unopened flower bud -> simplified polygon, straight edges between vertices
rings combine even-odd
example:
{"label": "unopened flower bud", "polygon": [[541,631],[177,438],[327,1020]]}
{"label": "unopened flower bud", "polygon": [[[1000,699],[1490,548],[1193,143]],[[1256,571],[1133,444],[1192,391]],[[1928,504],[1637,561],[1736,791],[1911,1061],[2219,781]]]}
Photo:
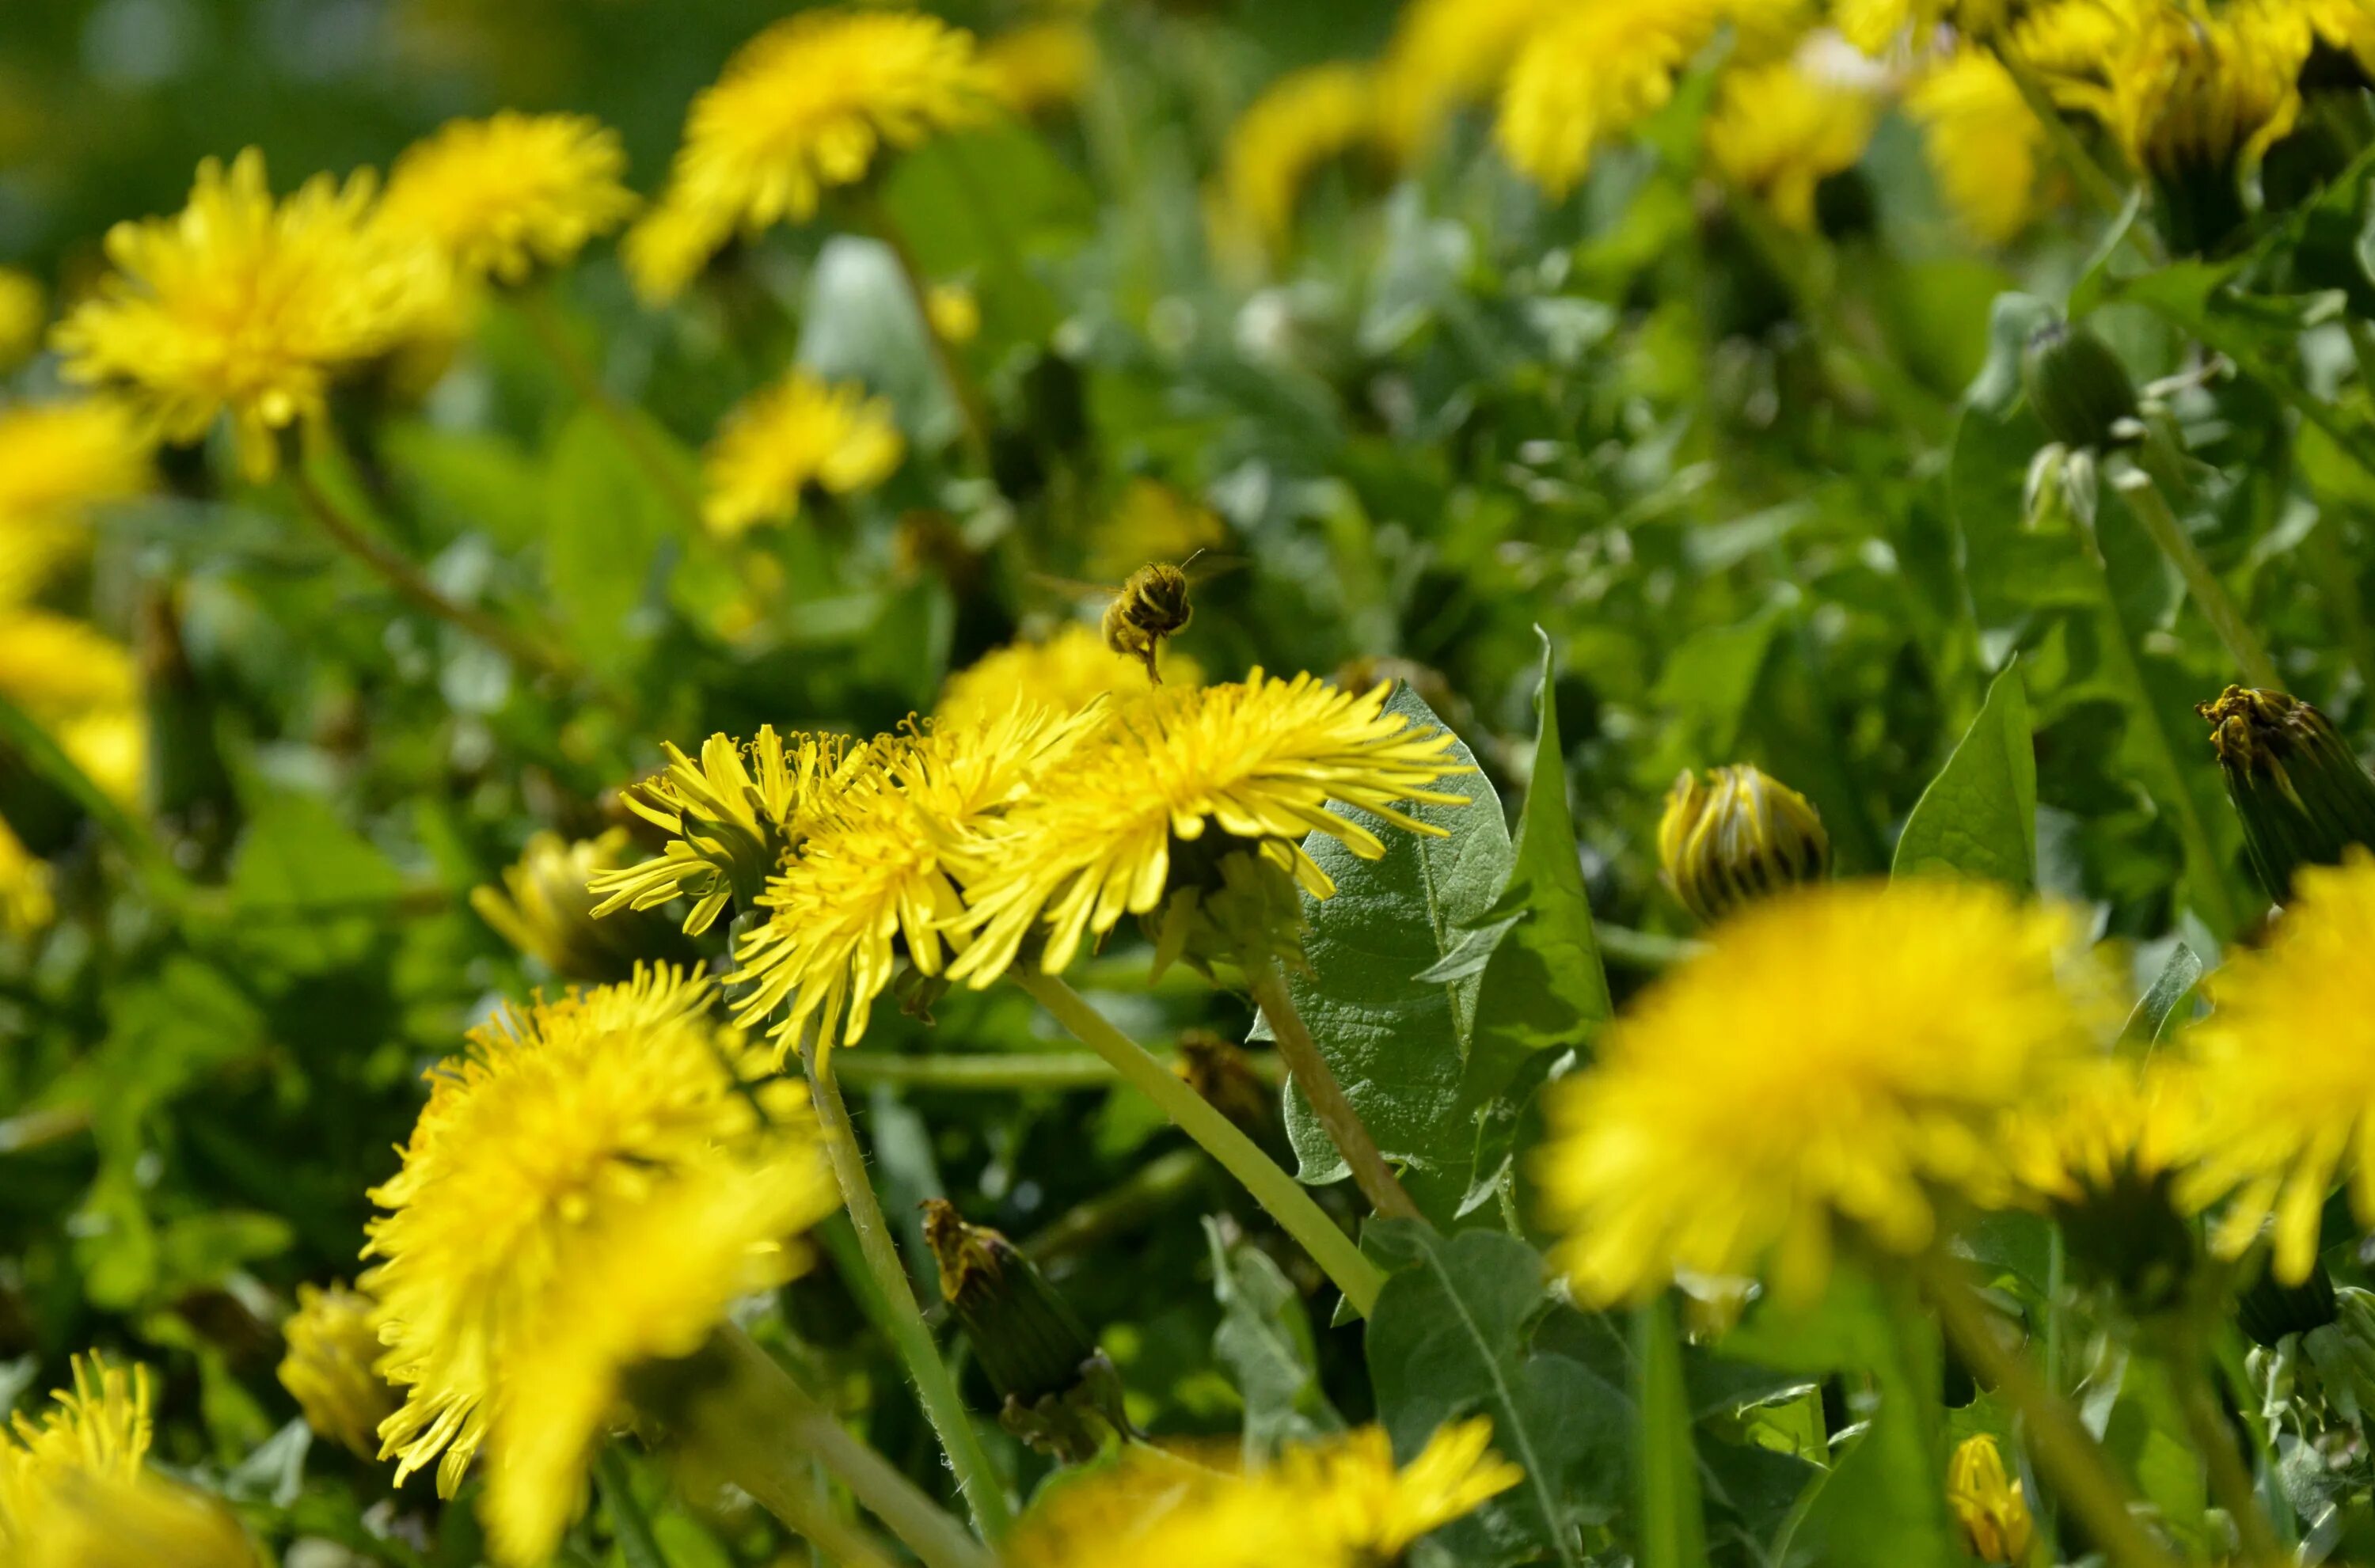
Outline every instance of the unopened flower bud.
{"label": "unopened flower bud", "polygon": [[2022,380],[2031,408],[2052,440],[2073,449],[2105,449],[2131,439],[2138,432],[2136,393],[2126,369],[2108,346],[2084,325],[2050,321],[2036,328],[2022,357]]}
{"label": "unopened flower bud", "polygon": [[998,1231],[967,1222],[951,1203],[933,1198],[924,1204],[926,1235],[938,1262],[941,1292],[992,1385],[1004,1397],[1003,1424],[1027,1444],[1071,1463],[1093,1456],[1103,1441],[1096,1419],[1117,1432],[1128,1431],[1117,1374],[1074,1314],[1036,1267]]}
{"label": "unopened flower bud", "polygon": [[1686,770],[1670,791],[1658,833],[1662,878],[1682,903],[1703,922],[1713,923],[1752,900],[1797,884],[1821,880],[1829,869],[1829,842],[1817,811],[1804,797],[1748,764],[1714,769],[1702,780]]}
{"label": "unopened flower bud", "polygon": [[299,1404],[308,1425],[318,1434],[337,1442],[367,1459],[376,1456],[380,1447],[377,1428],[399,1403],[395,1390],[373,1369],[382,1350],[377,1330],[380,1308],[370,1296],[337,1283],[324,1291],[309,1285],[298,1286],[298,1310],[284,1325],[287,1351],[278,1369],[278,1379]]}
{"label": "unopened flower bud", "polygon": [[2349,845],[2375,846],[2375,783],[2319,709],[2282,692],[2230,686],[2216,701],[2199,705],[2197,712],[2212,725],[2212,741],[2231,798],[2241,820],[2247,853],[2270,899],[2281,903],[2289,898],[2294,873],[2303,865],[2340,865]]}
{"label": "unopened flower bud", "polygon": [[1981,1432],[1964,1441],[1955,1451],[1949,1461],[1946,1491],[1949,1506],[1970,1555],[1985,1563],[2019,1564],[2027,1562],[2033,1539],[2033,1519],[2019,1481],[2009,1477],[1993,1437]]}
{"label": "unopened flower bud", "polygon": [[532,836],[516,863],[502,871],[502,886],[487,885],[471,890],[470,906],[489,926],[521,953],[538,960],[559,978],[603,983],[629,977],[638,961],[689,957],[690,949],[671,924],[656,914],[635,910],[607,920],[595,920],[589,883],[597,874],[621,867],[631,851],[627,832],[615,827],[594,839],[571,842],[549,831]]}

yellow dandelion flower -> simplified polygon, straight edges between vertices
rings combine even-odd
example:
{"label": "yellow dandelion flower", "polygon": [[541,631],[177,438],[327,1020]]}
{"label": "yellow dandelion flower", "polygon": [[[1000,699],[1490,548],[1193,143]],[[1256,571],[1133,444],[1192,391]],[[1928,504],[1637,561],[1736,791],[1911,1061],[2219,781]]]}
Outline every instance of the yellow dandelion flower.
{"label": "yellow dandelion flower", "polygon": [[1493,88],[1527,37],[1564,9],[1564,0],[1412,0],[1399,14],[1377,83],[1379,134],[1404,161],[1418,155],[1436,139],[1445,123],[1463,105],[1481,100]]}
{"label": "yellow dandelion flower", "polygon": [[0,691],[38,718],[54,720],[94,709],[125,707],[137,700],[137,674],[130,652],[85,621],[38,609],[18,608],[0,615]]}
{"label": "yellow dandelion flower", "polygon": [[[383,1306],[381,1373],[406,1391],[405,1405],[381,1425],[382,1456],[398,1458],[397,1480],[435,1460],[440,1492],[450,1496],[482,1445],[494,1454],[488,1507],[506,1562],[539,1561],[577,1502],[585,1452],[609,1414],[609,1392],[636,1358],[681,1353],[735,1294],[781,1278],[800,1257],[785,1241],[830,1209],[830,1185],[797,1095],[779,1083],[754,1105],[706,1013],[707,982],[666,968],[504,1016],[471,1033],[467,1053],[440,1066],[397,1175],[371,1194],[385,1212],[370,1223],[368,1254],[382,1260],[361,1282]],[[566,1390],[528,1378],[567,1337]]]}
{"label": "yellow dandelion flower", "polygon": [[[1081,622],[1068,622],[1043,641],[1019,643],[998,648],[949,677],[934,713],[942,725],[970,725],[985,723],[1021,706],[1044,706],[1064,713],[1077,713],[1108,695],[1140,693],[1153,690],[1141,660],[1111,651],[1097,629]],[[1174,653],[1164,659],[1165,685],[1190,689],[1201,683],[1201,673],[1193,661]]]}
{"label": "yellow dandelion flower", "polygon": [[118,1367],[96,1353],[72,1359],[72,1387],[52,1391],[53,1403],[37,1420],[19,1412],[0,1432],[0,1542],[18,1543],[12,1523],[23,1516],[24,1499],[64,1476],[74,1473],[128,1479],[138,1474],[153,1435],[150,1383],[146,1366]]}
{"label": "yellow dandelion flower", "polygon": [[1817,810],[1805,797],[1749,763],[1710,769],[1705,779],[1685,769],[1668,794],[1657,833],[1660,878],[1678,901],[1702,922],[1712,923],[1755,899],[1793,885],[1824,879],[1830,872],[1830,843]]}
{"label": "yellow dandelion flower", "polygon": [[0,931],[25,937],[47,927],[56,916],[53,872],[47,862],[32,854],[6,821],[0,821]]}
{"label": "yellow dandelion flower", "polygon": [[2097,109],[2101,105],[2100,83],[2108,63],[2121,51],[2162,0],[2050,0],[2024,13],[2002,40],[1998,47],[2040,77],[2065,107]]}
{"label": "yellow dandelion flower", "polygon": [[1992,55],[1967,48],[1955,53],[1923,72],[1907,93],[1906,109],[1924,133],[1924,155],[1950,210],[1977,238],[1994,246],[2011,243],[2035,220],[2042,204],[2041,174],[2046,158],[2045,133],[2007,69]]}
{"label": "yellow dandelion flower", "polygon": [[627,159],[616,134],[587,115],[503,112],[485,120],[455,120],[403,152],[392,168],[381,208],[387,223],[424,236],[462,277],[520,283],[537,265],[564,265],[590,241],[616,228],[632,213],[637,201],[620,182]]}
{"label": "yellow dandelion flower", "polygon": [[1841,1225],[1889,1251],[1915,1253],[1933,1240],[1941,1189],[1991,1195],[2003,1185],[2003,1156],[1992,1134],[1999,1114],[2036,1090],[2083,1044],[2089,1018],[2058,973],[2072,933],[2062,912],[2021,905],[1992,886],[1926,879],[1897,884],[1844,883],[1797,890],[1759,902],[1710,934],[1711,947],[1653,985],[1605,1034],[1594,1066],[1560,1084],[1547,1103],[1551,1133],[1536,1161],[1548,1222],[1565,1235],[1554,1255],[1582,1297],[1596,1303],[1642,1298],[1683,1270],[1715,1276],[1750,1276],[1768,1265],[1778,1294],[1802,1303],[1820,1294]]}
{"label": "yellow dandelion flower", "polygon": [[1293,71],[1270,85],[1247,107],[1231,129],[1223,155],[1218,198],[1227,223],[1242,226],[1254,241],[1275,251],[1293,232],[1295,207],[1306,183],[1322,166],[1359,147],[1374,132],[1377,105],[1374,74],[1368,67],[1339,62]]}
{"label": "yellow dandelion flower", "polygon": [[1871,93],[1855,85],[1828,79],[1793,60],[1732,70],[1724,75],[1704,136],[1709,163],[1727,182],[1763,201],[1782,226],[1806,233],[1814,230],[1816,188],[1823,180],[1851,168],[1861,159],[1877,121],[1879,105]]}
{"label": "yellow dandelion flower", "polygon": [[1963,1441],[1950,1458],[1946,1487],[1947,1501],[1966,1546],[1973,1557],[1983,1563],[2018,1565],[2028,1562],[2033,1537],[2033,1520],[2019,1480],[2008,1476],[1993,1437],[1980,1432]]}
{"label": "yellow dandelion flower", "polygon": [[46,293],[38,279],[20,270],[0,266],[0,371],[14,369],[37,352],[48,317]]}
{"label": "yellow dandelion flower", "polygon": [[729,900],[747,909],[754,907],[766,879],[811,826],[817,808],[870,758],[842,737],[796,733],[788,746],[769,725],[746,745],[715,734],[703,744],[697,763],[670,744],[663,745],[669,765],[659,774],[621,793],[626,806],[673,837],[662,855],[622,869],[596,872],[589,890],[603,900],[592,912],[598,919],[624,909],[651,910],[686,893],[696,901],[682,927],[689,936],[705,932]]}
{"label": "yellow dandelion flower", "polygon": [[2307,32],[2268,7],[2246,6],[2204,18],[2170,6],[2144,12],[2123,52],[2107,64],[2108,86],[2099,116],[2134,169],[2166,176],[2231,167],[2235,159],[2254,157],[2290,128],[2300,108],[2296,80],[2308,47]]}
{"label": "yellow dandelion flower", "polygon": [[728,416],[704,455],[704,520],[714,534],[736,537],[761,522],[790,520],[798,515],[804,490],[812,486],[835,495],[846,495],[877,487],[898,468],[905,450],[890,404],[853,384],[828,383],[804,369],[796,369],[781,381],[749,398]]}
{"label": "yellow dandelion flower", "polygon": [[1084,937],[1108,933],[1126,914],[1145,914],[1162,904],[1170,878],[1174,841],[1196,842],[1212,828],[1286,871],[1315,898],[1331,896],[1334,885],[1301,846],[1306,832],[1326,832],[1365,859],[1380,857],[1385,846],[1367,828],[1328,807],[1352,805],[1407,831],[1442,833],[1397,808],[1396,802],[1466,805],[1466,798],[1429,787],[1466,768],[1450,755],[1456,737],[1384,711],[1388,684],[1356,696],[1306,675],[1282,681],[1255,669],[1245,682],[1193,690],[1166,686],[1115,704],[1105,723],[1080,741],[1031,795],[984,831],[966,919],[979,933],[948,972],[980,988],[1006,970],[1034,929],[1046,929],[1041,968],[1055,974],[1070,963]]}
{"label": "yellow dandelion flower", "polygon": [[1091,568],[1100,575],[1119,583],[1151,561],[1182,562],[1199,552],[1221,548],[1231,543],[1230,530],[1215,512],[1176,486],[1141,477],[1131,480],[1095,532]]}
{"label": "yellow dandelion flower", "polygon": [[671,195],[647,208],[620,242],[620,260],[639,298],[647,305],[659,306],[674,300],[693,281],[735,232],[733,221]]}
{"label": "yellow dandelion flower", "polygon": [[954,880],[970,838],[1064,756],[1093,715],[1058,716],[1046,709],[1017,707],[975,725],[933,726],[876,743],[874,761],[819,812],[820,820],[760,897],[766,919],[743,937],[737,954],[743,967],[728,983],[748,985],[735,1016],[747,1026],[786,1008],[771,1032],[785,1050],[815,1018],[821,1050],[862,1038],[872,1004],[892,978],[898,942],[919,972],[938,975],[945,963],[944,940],[964,909]]}
{"label": "yellow dandelion flower", "polygon": [[45,404],[18,404],[0,410],[0,605],[19,605],[44,588],[57,572],[87,552],[90,517],[96,509],[142,494],[149,483],[148,452],[126,409],[111,399],[89,398]]}
{"label": "yellow dandelion flower", "polygon": [[[2361,72],[2375,77],[2375,6],[2367,0],[2298,0],[2295,8],[2320,44],[2350,56]],[[2278,0],[2267,0],[2273,9]]]}
{"label": "yellow dandelion flower", "polygon": [[989,104],[989,85],[969,34],[919,12],[825,8],[786,18],[746,43],[693,104],[660,207],[668,245],[630,242],[641,258],[630,257],[650,298],[666,299],[670,277],[687,277],[736,230],[754,234],[780,221],[811,218],[824,191],[862,181],[883,147],[910,148],[938,133],[975,123]]}
{"label": "yellow dandelion flower", "polygon": [[502,884],[473,889],[469,903],[481,919],[520,952],[537,960],[557,976],[589,981],[625,978],[637,960],[667,958],[678,947],[657,916],[632,913],[626,918],[596,919],[591,884],[599,874],[620,869],[631,844],[625,829],[616,827],[590,840],[571,841],[548,831],[532,836],[516,863],[502,871]]}
{"label": "yellow dandelion flower", "polygon": [[2196,1164],[2180,1182],[2180,1195],[2196,1208],[2228,1199],[2212,1234],[2212,1246],[2226,1256],[2239,1255],[2274,1221],[2274,1274],[2288,1285],[2305,1280],[2316,1260],[2322,1207],[2339,1181],[2348,1181],[2352,1208],[2363,1222],[2375,1221],[2375,1163],[2361,1153],[2375,1132],[2375,1016],[2363,1002],[2365,955],[2375,944],[2375,856],[2354,847],[2339,867],[2304,867],[2295,876],[2295,896],[2263,949],[2237,950],[2205,984],[2215,1010],[2186,1034],[2188,1054],[2201,1070],[2201,1124],[2194,1141]]}
{"label": "yellow dandelion flower", "polygon": [[1554,196],[1564,196],[1580,182],[1598,146],[1628,131],[1668,101],[1680,70],[1711,38],[1722,16],[1715,0],[1657,0],[1649,5],[1630,0],[1578,0],[1561,18],[1539,29],[1518,53],[1501,90],[1496,139],[1509,164]]}
{"label": "yellow dandelion flower", "polygon": [[1094,41],[1087,28],[1076,21],[1052,20],[1024,25],[984,42],[979,60],[988,93],[1012,114],[1031,117],[1077,102],[1097,62]]}
{"label": "yellow dandelion flower", "polygon": [[327,1291],[304,1283],[297,1288],[298,1309],[283,1325],[285,1354],[277,1370],[279,1382],[299,1404],[308,1425],[316,1432],[369,1459],[378,1454],[378,1426],[397,1407],[396,1394],[374,1369],[381,1353],[378,1305],[368,1296],[335,1282]]}
{"label": "yellow dandelion flower", "polygon": [[188,206],[173,218],[119,224],[107,236],[107,253],[115,269],[54,333],[69,381],[118,386],[166,440],[184,444],[201,440],[219,417],[230,419],[244,471],[253,478],[268,478],[278,465],[277,432],[323,417],[334,377],[395,348],[434,306],[447,284],[432,251],[375,218],[371,177],[359,173],[342,186],[319,175],[282,203],[271,197],[262,155],[249,148],[227,170],[211,159],[200,165]]}
{"label": "yellow dandelion flower", "polygon": [[2197,1086],[2192,1070],[2165,1055],[2141,1060],[2124,1056],[2097,1058],[2071,1072],[2051,1092],[2017,1107],[2006,1118],[1999,1135],[2019,1197],[2060,1220],[2079,1276],[2109,1283],[2147,1311],[2167,1303],[2194,1260],[2192,1237],[2176,1205],[2175,1186],[2198,1120]]}
{"label": "yellow dandelion flower", "polygon": [[1474,1417],[1440,1427],[1407,1466],[1397,1468],[1387,1434],[1379,1426],[1362,1427],[1328,1444],[1288,1449],[1264,1479],[1282,1506],[1309,1506],[1317,1516],[1311,1521],[1340,1562],[1362,1563],[1397,1561],[1410,1544],[1523,1481],[1525,1471],[1491,1451],[1491,1418]]}
{"label": "yellow dandelion flower", "polygon": [[1833,0],[1829,8],[1832,23],[1848,41],[1867,54],[1882,55],[1905,38],[1924,38],[1944,25],[1952,25],[1964,38],[1990,38],[2005,25],[2012,8],[2011,0]]}

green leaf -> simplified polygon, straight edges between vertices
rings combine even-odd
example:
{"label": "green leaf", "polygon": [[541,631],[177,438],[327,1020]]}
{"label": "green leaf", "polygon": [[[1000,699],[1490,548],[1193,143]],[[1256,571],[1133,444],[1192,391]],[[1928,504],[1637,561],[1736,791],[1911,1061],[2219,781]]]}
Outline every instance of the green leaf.
{"label": "green leaf", "polygon": [[678,530],[678,511],[612,429],[590,408],[580,408],[556,440],[545,478],[545,574],[573,649],[597,667],[615,672],[633,666],[649,638],[635,635],[635,611],[657,597],[652,573],[662,542]]}
{"label": "green leaf", "polygon": [[[1512,867],[1510,843],[1497,798],[1481,772],[1453,776],[1443,787],[1471,796],[1465,806],[1415,805],[1409,814],[1445,830],[1444,838],[1415,835],[1341,804],[1333,808],[1376,831],[1388,848],[1378,861],[1361,860],[1332,837],[1314,832],[1304,847],[1337,884],[1333,898],[1306,901],[1307,970],[1287,976],[1294,1000],[1344,1090],[1388,1158],[1409,1166],[1412,1195],[1430,1216],[1447,1221],[1466,1190],[1474,1141],[1473,1112],[1461,1110],[1459,1094],[1477,1014],[1481,973],[1445,983],[1419,978],[1458,949],[1467,928],[1487,921]],[[1289,1092],[1285,1119],[1305,1182],[1326,1183],[1344,1174],[1342,1160],[1299,1092]],[[1422,700],[1403,685],[1386,707],[1424,727],[1441,724]],[[1456,741],[1450,755],[1473,769],[1473,754]]]}
{"label": "green leaf", "polygon": [[1415,1221],[1377,1221],[1365,1238],[1375,1256],[1393,1269],[1369,1319],[1365,1349],[1379,1414],[1400,1459],[1408,1460],[1443,1423],[1480,1412],[1492,1417],[1494,1448],[1525,1471],[1527,1479],[1443,1534],[1461,1563],[1485,1565],[1547,1551],[1570,1568],[1580,1568],[1579,1527],[1611,1517],[1629,1442],[1630,1413],[1625,1395],[1577,1361],[1529,1350],[1526,1331],[1546,1303],[1544,1263],[1525,1243],[1492,1231],[1473,1230],[1447,1238]]}
{"label": "green leaf", "polygon": [[347,827],[326,802],[307,795],[282,793],[249,802],[250,823],[233,856],[229,880],[232,920],[252,919],[269,925],[254,942],[284,968],[308,970],[351,959],[372,942],[378,928],[373,919],[404,890],[403,878],[375,847]]}
{"label": "green leaf", "polygon": [[855,381],[891,400],[908,440],[919,446],[937,446],[955,437],[962,424],[961,412],[939,374],[923,322],[894,253],[880,242],[843,235],[828,240],[818,254],[801,312],[803,324],[796,353],[797,361],[830,382]]}
{"label": "green leaf", "polygon": [[1003,124],[954,136],[939,136],[902,157],[883,183],[882,200],[924,271],[936,283],[969,277],[975,281],[986,342],[1043,341],[1062,318],[1062,305],[1030,265],[1031,257],[1070,249],[1092,235],[1096,220],[1095,202],[1080,177],[1052,152],[1045,140],[1018,124]]}
{"label": "green leaf", "polygon": [[1639,1561],[1644,1568],[1705,1568],[1707,1559],[1705,1524],[1688,1399],[1670,1309],[1662,1296],[1638,1310],[1636,1316],[1640,1390],[1640,1482]]}
{"label": "green leaf", "polygon": [[1268,1256],[1246,1239],[1226,1240],[1218,1223],[1209,1216],[1204,1221],[1212,1261],[1215,1295],[1223,1315],[1213,1336],[1213,1354],[1230,1371],[1245,1407],[1242,1440],[1246,1463],[1256,1467],[1270,1460],[1282,1444],[1306,1442],[1342,1429],[1343,1423],[1320,1387],[1312,1328],[1297,1291]]}
{"label": "green leaf", "polygon": [[1920,796],[1897,843],[1892,871],[1896,876],[1944,873],[1995,879],[2025,893],[2036,885],[2036,770],[2033,734],[2016,660],[1995,678],[1979,713],[1944,767]]}
{"label": "green leaf", "polygon": [[2166,963],[2132,1012],[2122,1031],[2121,1040],[2132,1043],[2150,1043],[2158,1040],[2172,1022],[2183,1020],[2179,1005],[2193,993],[2206,972],[2204,963],[2187,944],[2177,941]]}

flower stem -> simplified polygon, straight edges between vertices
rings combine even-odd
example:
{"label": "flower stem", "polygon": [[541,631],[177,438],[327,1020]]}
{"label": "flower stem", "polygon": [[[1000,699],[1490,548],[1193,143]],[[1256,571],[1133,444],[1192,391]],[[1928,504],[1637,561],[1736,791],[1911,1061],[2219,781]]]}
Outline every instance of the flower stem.
{"label": "flower stem", "polygon": [[621,403],[602,383],[594,366],[578,351],[549,297],[541,291],[523,291],[514,297],[521,316],[549,361],[583,404],[608,425],[662,492],[698,535],[704,527],[701,497],[692,489],[643,418]]}
{"label": "flower stem", "polygon": [[868,1270],[882,1300],[886,1328],[908,1371],[981,1533],[992,1540],[1003,1535],[1012,1523],[1009,1503],[923,1315],[875,1193],[827,1052],[818,1051],[812,1038],[803,1038],[801,1049],[826,1146]]}
{"label": "flower stem", "polygon": [[550,675],[573,678],[579,673],[563,654],[522,633],[500,619],[448,597],[411,561],[354,521],[303,465],[290,468],[291,484],[309,514],[336,545],[367,567],[413,607],[454,626],[494,648],[523,667]]}
{"label": "flower stem", "polygon": [[2251,687],[2275,689],[2281,684],[2271,656],[2176,516],[2152,476],[2141,468],[2121,465],[2110,477],[2131,512],[2164,556],[2176,567],[2192,597]]}
{"label": "flower stem", "polygon": [[901,225],[880,198],[868,202],[866,218],[877,239],[891,251],[910,294],[928,351],[959,407],[969,449],[985,472],[988,471],[991,449],[989,415],[980,387],[930,317],[929,284]]}
{"label": "flower stem", "polygon": [[2117,1568],[2176,1568],[2176,1562],[2151,1536],[2129,1510],[2131,1489],[2066,1404],[2050,1391],[2025,1354],[2006,1350],[1997,1338],[1961,1264],[1944,1253],[1932,1251],[1916,1266],[1920,1279],[1948,1337],[1976,1375],[2023,1420],[2025,1441],[2041,1474]]}
{"label": "flower stem", "polygon": [[1093,1009],[1061,978],[1019,963],[1008,974],[1073,1035],[1106,1059],[1243,1185],[1268,1213],[1303,1246],[1364,1317],[1372,1310],[1385,1277],[1293,1178],[1236,1126],[1164,1065]]}
{"label": "flower stem", "polygon": [[633,1494],[627,1468],[615,1444],[605,1444],[596,1454],[594,1467],[596,1482],[610,1520],[612,1534],[626,1568],[668,1568],[668,1560],[657,1545],[649,1518]]}
{"label": "flower stem", "polygon": [[1279,1052],[1324,1129],[1345,1160],[1359,1188],[1378,1214],[1389,1218],[1417,1220],[1423,1218],[1346,1094],[1300,1015],[1274,957],[1267,953],[1243,955],[1251,996],[1272,1028]]}

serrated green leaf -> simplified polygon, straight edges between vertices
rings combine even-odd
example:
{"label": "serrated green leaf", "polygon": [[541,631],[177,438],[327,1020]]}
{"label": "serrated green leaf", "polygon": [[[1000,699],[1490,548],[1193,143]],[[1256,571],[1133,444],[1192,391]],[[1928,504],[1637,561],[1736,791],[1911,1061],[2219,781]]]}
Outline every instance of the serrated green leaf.
{"label": "serrated green leaf", "polygon": [[1892,875],[1953,874],[1996,880],[2026,893],[2036,881],[2036,770],[2033,737],[2025,691],[2015,660],[1992,681],[1979,713],[1916,806],[1896,844]]}

